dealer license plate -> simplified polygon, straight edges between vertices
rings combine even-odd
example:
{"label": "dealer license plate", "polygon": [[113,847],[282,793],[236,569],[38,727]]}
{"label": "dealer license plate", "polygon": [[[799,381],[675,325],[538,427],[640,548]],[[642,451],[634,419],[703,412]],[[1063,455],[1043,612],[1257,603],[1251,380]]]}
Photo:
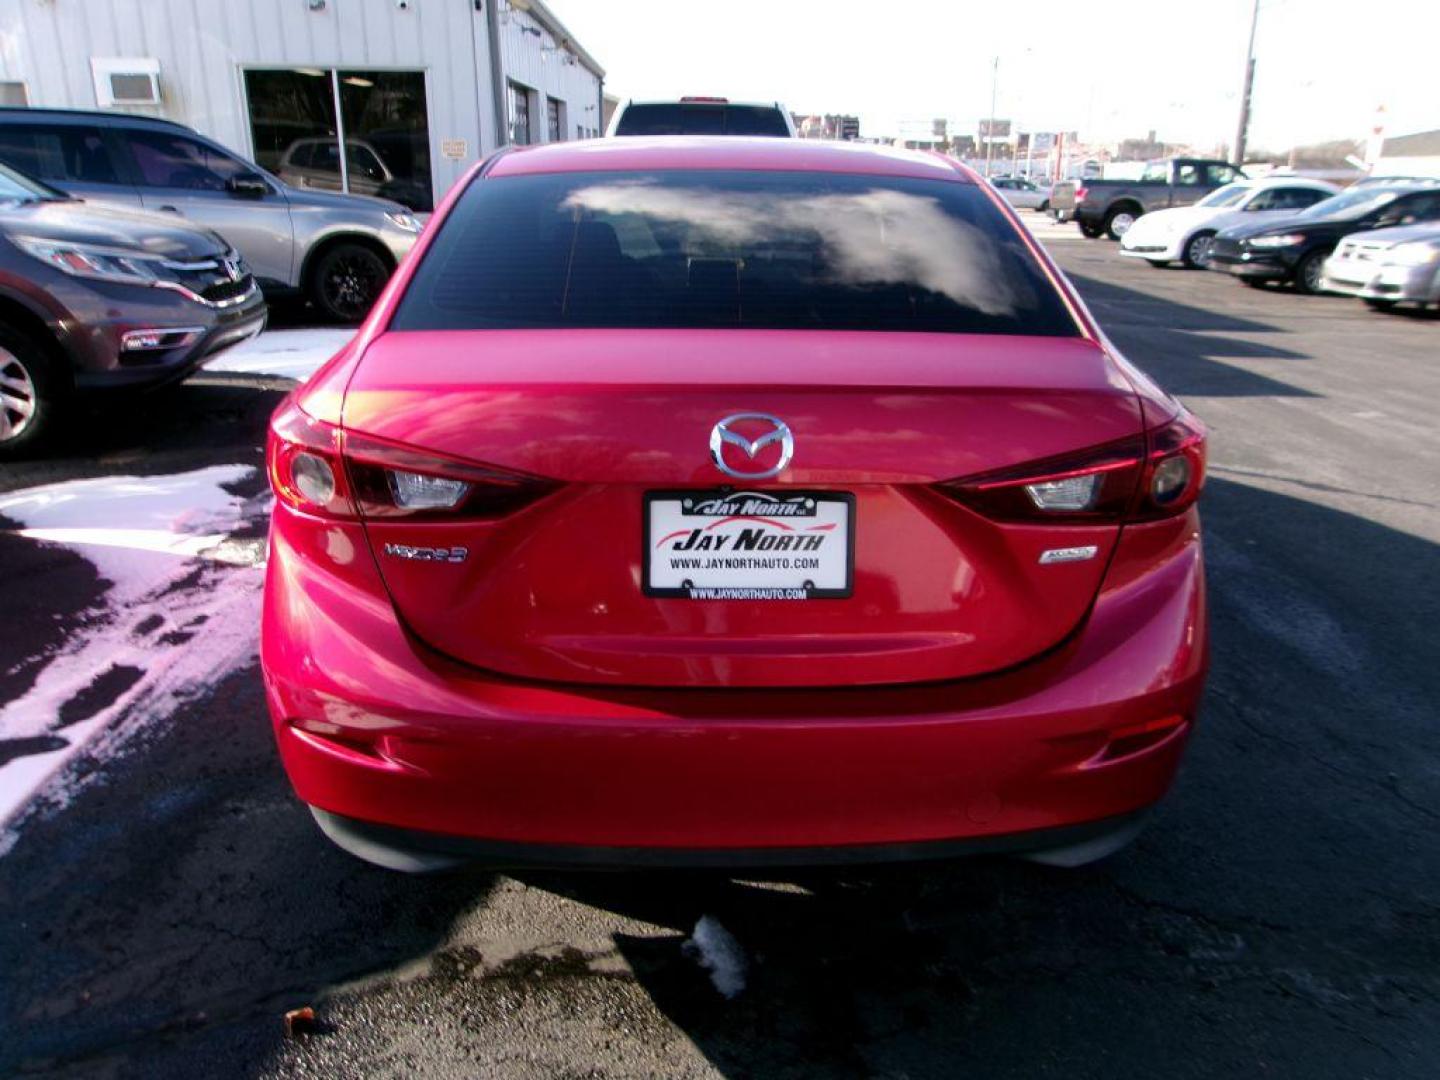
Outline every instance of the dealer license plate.
{"label": "dealer license plate", "polygon": [[852,591],[855,499],[849,492],[783,491],[656,491],[644,496],[645,544],[643,592],[649,596],[709,600],[805,600],[849,597]]}

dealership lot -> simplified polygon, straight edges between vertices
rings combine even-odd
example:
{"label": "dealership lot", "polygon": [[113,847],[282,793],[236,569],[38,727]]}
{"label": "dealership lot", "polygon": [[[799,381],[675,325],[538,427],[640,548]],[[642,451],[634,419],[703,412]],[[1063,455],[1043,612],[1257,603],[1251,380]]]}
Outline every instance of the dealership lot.
{"label": "dealership lot", "polygon": [[[0,996],[0,1070],[188,1076],[226,1066],[261,1075],[542,1073],[546,1075],[1213,1076],[1431,1076],[1440,1047],[1440,789],[1436,628],[1440,615],[1440,454],[1432,436],[1440,383],[1440,320],[1370,312],[1354,301],[1248,289],[1218,274],[1153,269],[1027,213],[1117,344],[1212,425],[1212,464],[1205,514],[1216,651],[1205,716],[1178,787],[1135,847],[1078,873],[992,861],[754,880],[707,874],[390,876],[326,845],[290,793],[272,749],[252,648],[266,513],[261,459],[265,418],[303,363],[301,351],[209,373],[86,430],[66,456],[4,469],[0,502],[14,611],[0,640],[0,764],[6,793],[37,791],[0,839],[0,953],[10,960]],[[281,1017],[306,1004],[316,1008],[315,1028],[287,1040]]]}

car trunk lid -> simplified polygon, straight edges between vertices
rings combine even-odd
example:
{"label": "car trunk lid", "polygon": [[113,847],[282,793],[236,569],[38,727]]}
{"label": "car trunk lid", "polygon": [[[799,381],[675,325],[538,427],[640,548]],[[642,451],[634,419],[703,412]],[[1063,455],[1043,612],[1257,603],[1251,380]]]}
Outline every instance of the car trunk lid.
{"label": "car trunk lid", "polygon": [[[1114,525],[998,524],[938,492],[933,484],[1133,436],[1142,429],[1135,393],[1098,345],[1085,339],[988,335],[776,331],[550,330],[390,333],[372,343],[347,390],[343,422],[347,432],[556,482],[555,491],[523,509],[489,520],[369,520],[366,531],[396,610],[415,633],[441,653],[515,677],[606,684],[688,686],[801,686],[889,683],[970,676],[1013,666],[1057,644],[1085,617],[1119,529]],[[649,563],[671,554],[646,527],[647,495],[703,496],[720,492],[819,498],[836,515],[853,498],[853,518],[825,518],[854,548],[846,596],[807,600],[695,599],[650,594]],[[779,475],[749,482],[720,472],[710,454],[713,429],[724,418],[751,411],[782,419],[794,435],[793,457]],[[464,548],[464,561],[439,563],[396,553]],[[1046,550],[1095,549],[1082,561],[1042,564]]]}

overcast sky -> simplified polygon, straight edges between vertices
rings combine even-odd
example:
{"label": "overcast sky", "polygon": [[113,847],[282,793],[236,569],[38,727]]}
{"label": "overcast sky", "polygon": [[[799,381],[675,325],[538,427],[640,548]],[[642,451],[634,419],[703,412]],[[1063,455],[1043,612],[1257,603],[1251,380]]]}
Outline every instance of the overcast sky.
{"label": "overcast sky", "polygon": [[[606,89],[623,97],[672,97],[713,93],[737,99],[780,99],[794,111],[858,113],[864,135],[897,134],[941,115],[966,132],[990,109],[992,59],[1000,55],[996,116],[1013,118],[1023,130],[1074,130],[1103,140],[1142,135],[1153,128],[1163,140],[1211,144],[1233,139],[1252,0],[912,0],[726,0],[546,0],[550,7],[608,72]],[[1275,150],[1335,138],[1365,138],[1380,104],[1387,106],[1389,135],[1440,128],[1440,0],[1261,0],[1250,146]]]}

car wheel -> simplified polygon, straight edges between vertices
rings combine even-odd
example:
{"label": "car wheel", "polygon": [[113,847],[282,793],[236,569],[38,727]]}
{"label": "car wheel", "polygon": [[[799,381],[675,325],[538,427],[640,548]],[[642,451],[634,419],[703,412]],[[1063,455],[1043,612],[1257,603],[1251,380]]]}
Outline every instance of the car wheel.
{"label": "car wheel", "polygon": [[54,425],[62,385],[46,352],[32,341],[9,330],[0,329],[0,457],[17,456],[33,449],[45,439]]}
{"label": "car wheel", "polygon": [[1125,207],[1118,207],[1111,210],[1106,214],[1102,228],[1105,233],[1110,239],[1118,241],[1129,229],[1133,225],[1140,215]]}
{"label": "car wheel", "polygon": [[1329,252],[1322,250],[1306,254],[1297,266],[1294,273],[1294,281],[1297,291],[1306,295],[1313,295],[1322,291],[1323,266]]}
{"label": "car wheel", "polygon": [[1049,205],[1048,200],[1044,200],[1037,208],[1037,211],[1041,213],[1045,213],[1049,211]]}
{"label": "car wheel", "polygon": [[1099,238],[1103,231],[1101,227],[1092,225],[1083,222],[1079,222],[1079,227],[1081,234],[1085,237],[1091,239]]}
{"label": "car wheel", "polygon": [[326,317],[339,322],[358,322],[367,314],[389,277],[390,267],[378,253],[363,244],[341,243],[325,252],[314,267],[311,283],[311,298]]}
{"label": "car wheel", "polygon": [[1187,241],[1182,253],[1182,260],[1187,268],[1196,269],[1208,269],[1210,258],[1210,252],[1213,245],[1215,233],[1210,231],[1203,231],[1197,233]]}

